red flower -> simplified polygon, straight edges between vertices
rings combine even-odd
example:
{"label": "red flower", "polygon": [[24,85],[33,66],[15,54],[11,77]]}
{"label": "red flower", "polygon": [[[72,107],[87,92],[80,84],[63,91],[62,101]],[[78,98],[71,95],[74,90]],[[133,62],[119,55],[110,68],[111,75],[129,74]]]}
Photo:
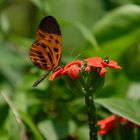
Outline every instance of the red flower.
{"label": "red flower", "polygon": [[93,67],[93,69],[100,68],[99,76],[100,74],[100,76],[104,76],[106,72],[106,68],[105,67],[120,69],[122,68],[117,64],[117,62],[112,60],[108,60],[108,58],[105,58],[105,60],[101,60],[103,59],[99,57],[90,57],[92,58],[88,58],[84,60],[84,62],[79,60],[74,61],[67,64],[62,68],[59,69],[52,74],[49,78],[49,80],[53,80],[57,77],[63,75],[68,75],[72,80],[76,80],[77,79],[79,75],[79,72],[85,65],[85,60],[87,64],[85,70],[86,72],[90,72],[92,69]]}
{"label": "red flower", "polygon": [[49,80],[53,80],[57,77],[62,75],[66,75],[65,74],[69,76],[72,80],[76,80],[77,79],[79,75],[79,71],[81,68],[83,64],[83,62],[79,60],[77,60],[72,62],[71,62],[67,64],[62,68],[59,69],[52,74],[49,78]]}
{"label": "red flower", "polygon": [[49,78],[49,80],[53,80],[57,77],[63,74],[63,68],[61,68],[59,69],[52,74]]}
{"label": "red flower", "polygon": [[101,135],[104,135],[115,127],[117,123],[116,124],[117,118],[115,115],[113,115],[105,119],[98,121],[97,123],[100,127],[101,129],[97,132]]}
{"label": "red flower", "polygon": [[105,119],[101,120],[100,120],[96,123],[100,126],[100,130],[97,132],[101,135],[105,135],[106,134],[118,125],[120,125],[118,124],[125,126],[123,125],[127,126],[126,125],[129,127],[134,128],[140,127],[138,125],[133,123],[134,122],[131,122],[127,119],[123,117],[118,117],[115,115],[113,115]]}
{"label": "red flower", "polygon": [[70,66],[66,68],[65,67],[63,73],[68,75],[72,80],[76,80],[77,79],[79,74],[79,70],[82,68],[78,67],[76,66],[78,65],[72,65]]}
{"label": "red flower", "polygon": [[98,57],[90,57],[92,58],[88,58],[84,60],[86,61],[88,66],[90,66],[94,68],[100,68],[100,73],[99,74],[100,76],[104,76],[106,73],[106,68],[105,67],[113,68],[117,69],[121,69],[122,67],[119,66],[116,61],[110,60],[108,60],[108,57],[103,60],[102,58]]}

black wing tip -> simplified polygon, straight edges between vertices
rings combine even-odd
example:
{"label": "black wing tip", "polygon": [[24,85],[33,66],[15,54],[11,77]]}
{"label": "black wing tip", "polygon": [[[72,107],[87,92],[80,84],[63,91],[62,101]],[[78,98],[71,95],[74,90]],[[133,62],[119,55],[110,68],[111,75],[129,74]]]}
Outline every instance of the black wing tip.
{"label": "black wing tip", "polygon": [[40,26],[42,21],[42,23],[45,22],[47,19],[48,23],[49,21],[52,22],[57,22],[55,17],[51,16],[47,16],[45,17],[41,20],[40,24]]}
{"label": "black wing tip", "polygon": [[45,19],[56,20],[55,17],[54,17],[50,15],[45,17],[41,20]]}
{"label": "black wing tip", "polygon": [[52,16],[48,16],[44,17],[41,21],[39,25],[39,29],[44,31],[48,33],[53,33],[59,35],[61,35],[61,31],[58,23],[56,19]]}

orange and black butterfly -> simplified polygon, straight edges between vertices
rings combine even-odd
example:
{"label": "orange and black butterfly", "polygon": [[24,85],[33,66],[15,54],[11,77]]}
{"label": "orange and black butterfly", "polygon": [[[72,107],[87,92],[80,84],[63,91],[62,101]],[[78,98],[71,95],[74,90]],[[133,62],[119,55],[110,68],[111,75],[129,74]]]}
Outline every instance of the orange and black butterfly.
{"label": "orange and black butterfly", "polygon": [[43,18],[40,23],[37,32],[37,37],[36,41],[32,44],[32,46],[30,50],[30,58],[32,62],[40,68],[44,70],[47,70],[47,72],[38,79],[33,85],[34,87],[38,85],[49,73],[51,71],[56,71],[59,67],[59,63],[61,58],[62,50],[62,40],[61,31],[58,23],[55,18],[51,16],[46,16],[48,17]]}

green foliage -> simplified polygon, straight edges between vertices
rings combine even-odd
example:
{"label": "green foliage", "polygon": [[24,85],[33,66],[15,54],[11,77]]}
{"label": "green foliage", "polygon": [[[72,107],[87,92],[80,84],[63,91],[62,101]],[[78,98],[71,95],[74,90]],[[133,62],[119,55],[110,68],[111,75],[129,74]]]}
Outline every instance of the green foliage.
{"label": "green foliage", "polygon": [[[107,70],[107,74],[105,78],[105,84],[103,88],[96,93],[97,114],[99,118],[103,118],[112,114],[116,114],[126,118],[132,122],[140,125],[140,114],[139,110],[140,98],[140,51],[139,47],[140,29],[140,11],[139,0],[127,0],[123,1],[117,0],[90,0],[86,1],[82,0],[72,0],[68,1],[62,0],[29,0],[31,1],[24,0],[20,1],[16,0],[1,0],[0,5],[0,80],[0,140],[23,140],[27,139],[34,140],[88,140],[88,132],[86,111],[83,97],[78,94],[73,94],[67,87],[64,79],[60,77],[52,82],[50,82],[47,77],[38,87],[34,88],[32,86],[33,83],[44,71],[37,68],[31,63],[29,56],[29,50],[36,37],[36,32],[39,22],[44,16],[51,15],[58,19],[62,30],[63,46],[63,52],[60,66],[63,65],[72,60],[81,59],[93,56],[99,56],[104,58],[108,55],[110,59],[116,59],[123,68],[121,71],[113,70]],[[9,98],[14,109],[17,113],[18,117],[14,113],[12,108],[2,94]],[[133,133],[133,139],[135,140],[137,133]],[[100,140],[104,140],[104,137],[100,137]],[[18,119],[23,120],[20,124]],[[111,140],[111,136],[107,139]]]}
{"label": "green foliage", "polygon": [[[140,103],[133,100],[127,99],[120,99],[114,98],[110,98],[108,99],[97,99],[96,102],[106,108],[113,113],[128,119],[129,120],[139,125],[140,125],[140,118],[139,120],[140,113],[138,108],[140,104]],[[128,108],[130,109],[125,109]]]}

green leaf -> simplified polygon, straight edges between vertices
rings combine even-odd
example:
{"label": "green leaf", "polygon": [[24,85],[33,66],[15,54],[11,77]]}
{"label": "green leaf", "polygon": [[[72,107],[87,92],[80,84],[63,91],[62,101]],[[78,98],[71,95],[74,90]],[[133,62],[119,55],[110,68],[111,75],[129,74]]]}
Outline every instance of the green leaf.
{"label": "green leaf", "polygon": [[10,41],[11,41],[22,48],[22,49],[26,49],[24,48],[29,47],[30,48],[34,40],[26,37],[23,37],[15,35],[11,35],[10,37]]}
{"label": "green leaf", "polygon": [[44,11],[46,14],[50,13],[51,9],[50,4],[49,5],[48,1],[44,0],[31,0],[32,3],[36,5],[34,6],[37,6],[40,11]]}
{"label": "green leaf", "polygon": [[128,97],[135,100],[139,101],[140,99],[140,93],[139,95],[140,91],[140,82],[131,82],[129,85],[129,89],[127,90],[128,92]]}
{"label": "green leaf", "polygon": [[88,136],[89,130],[90,129],[86,126],[81,126],[83,127],[78,128],[77,133],[78,138],[81,140],[88,140],[89,138],[89,134]]}
{"label": "green leaf", "polygon": [[95,38],[90,30],[88,30],[88,28],[79,22],[75,22],[73,23],[76,28],[79,29],[79,30],[82,34],[85,39],[90,43],[95,50],[98,50],[99,48],[98,44]]}
{"label": "green leaf", "polygon": [[21,117],[23,121],[27,124],[34,135],[36,139],[37,140],[44,140],[42,136],[37,128],[31,119],[30,116],[25,113],[21,111],[19,112]]}
{"label": "green leaf", "polygon": [[[128,47],[139,40],[140,36],[140,6],[132,5],[127,5],[118,8],[110,12],[95,24],[93,30],[93,34],[94,34],[96,39],[101,47],[101,51],[97,52],[94,53],[96,55],[101,54],[105,56],[109,54],[112,59],[116,58]],[[85,52],[89,55],[93,55],[93,52],[90,49]]]}
{"label": "green leaf", "polygon": [[3,76],[14,85],[21,80],[21,71],[23,67],[23,61],[21,56],[16,52],[13,52],[17,49],[13,48],[13,50],[9,47],[8,43],[0,43],[0,49],[1,47],[0,55],[1,59],[0,60],[0,71]]}
{"label": "green leaf", "polygon": [[57,140],[58,138],[52,123],[52,121],[48,120],[43,122],[42,121],[39,125],[39,128],[44,137],[49,140]]}
{"label": "green leaf", "polygon": [[134,123],[139,124],[140,126],[140,111],[139,109],[140,103],[133,100],[127,99],[121,99],[113,98],[110,98],[106,99],[96,99],[96,103],[98,103],[99,104],[113,113],[125,118],[126,118]]}
{"label": "green leaf", "polygon": [[65,119],[67,120],[58,120],[60,121],[56,120],[55,121],[53,120],[49,120],[43,121],[39,124],[39,128],[43,135],[47,140],[56,140],[64,138],[73,133],[74,133],[74,132],[76,128],[75,123],[73,121],[69,120]]}
{"label": "green leaf", "polygon": [[3,31],[7,33],[8,33],[9,29],[9,22],[7,17],[5,13],[3,12],[0,17],[0,19],[1,23],[0,21],[2,31]]}
{"label": "green leaf", "polygon": [[12,112],[9,112],[9,115],[6,122],[8,134],[9,135],[9,139],[18,140],[20,139],[20,135],[21,129],[19,129],[19,126],[16,120],[15,121],[15,117]]}
{"label": "green leaf", "polygon": [[112,11],[108,14],[94,26],[93,30],[97,38],[101,45],[111,41],[112,43],[117,38],[121,38],[130,33],[131,33],[136,30],[140,29],[139,24],[140,26],[140,6],[132,5],[126,5],[128,6],[123,6],[118,8],[113,11]]}

